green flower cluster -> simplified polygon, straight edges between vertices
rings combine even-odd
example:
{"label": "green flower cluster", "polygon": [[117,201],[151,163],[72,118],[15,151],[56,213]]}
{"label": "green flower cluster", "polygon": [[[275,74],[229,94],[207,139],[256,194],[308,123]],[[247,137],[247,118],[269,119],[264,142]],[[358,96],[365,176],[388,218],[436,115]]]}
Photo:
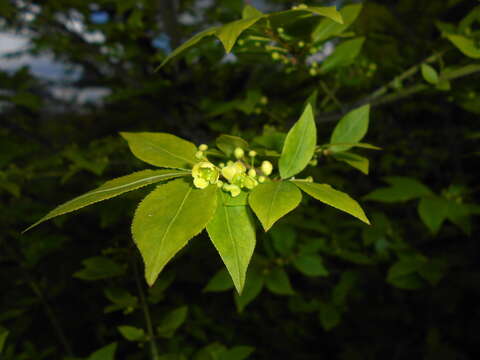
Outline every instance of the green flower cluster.
{"label": "green flower cluster", "polygon": [[263,161],[257,170],[254,166],[254,161],[257,154],[255,151],[249,151],[250,163],[245,162],[245,151],[239,147],[235,148],[234,153],[236,161],[228,161],[227,164],[221,163],[217,166],[208,160],[205,155],[205,151],[208,149],[208,145],[203,144],[198,147],[196,156],[200,161],[192,168],[193,183],[195,187],[203,189],[211,184],[215,184],[223,190],[230,193],[232,197],[238,196],[244,188],[251,190],[259,184],[265,182],[273,170],[273,164],[269,161]]}

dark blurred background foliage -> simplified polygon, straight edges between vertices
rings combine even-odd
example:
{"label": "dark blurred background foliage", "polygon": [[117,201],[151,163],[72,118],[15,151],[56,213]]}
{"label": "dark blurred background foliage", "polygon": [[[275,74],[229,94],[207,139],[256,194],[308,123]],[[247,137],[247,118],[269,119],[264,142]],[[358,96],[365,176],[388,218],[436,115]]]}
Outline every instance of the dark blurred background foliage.
{"label": "dark blurred background foliage", "polygon": [[[217,40],[203,41],[156,73],[155,68],[173,48],[200,30],[238,19],[246,2],[266,11],[286,9],[298,4],[291,1],[193,0],[53,0],[45,1],[0,1],[0,38],[14,34],[28,40],[25,46],[0,58],[0,358],[8,360],[66,359],[153,359],[150,348],[154,342],[161,359],[393,359],[478,359],[480,270],[478,266],[477,180],[480,101],[478,57],[465,55],[441,33],[455,32],[479,43],[480,10],[461,22],[480,3],[470,0],[365,0],[359,17],[350,28],[322,45],[333,48],[352,35],[366,37],[360,53],[346,65],[318,75],[312,62],[302,66],[275,60],[271,50],[245,35],[228,57]],[[172,133],[198,143],[208,143],[221,133],[232,133],[247,138],[287,130],[296,119],[306,98],[317,89],[318,136],[325,142],[341,115],[366,99],[373,107],[367,141],[381,147],[383,151],[358,150],[370,159],[369,175],[325,155],[308,172],[359,199],[372,221],[370,228],[336,211],[308,201],[266,234],[259,234],[253,270],[260,273],[239,299],[222,279],[221,262],[204,233],[190,242],[150,289],[145,286],[139,255],[130,236],[130,222],[136,204],[148,190],[141,190],[60,218],[21,236],[21,231],[54,207],[112,178],[146,167],[129,153],[118,131],[156,131]],[[433,86],[422,78],[418,67],[425,59],[443,75],[457,71],[448,84]],[[62,75],[51,78],[31,69],[42,56],[62,66]],[[359,1],[316,1],[307,4],[346,6]],[[24,57],[31,60],[32,67],[9,66]],[[296,35],[300,42],[307,30],[300,29]]]}

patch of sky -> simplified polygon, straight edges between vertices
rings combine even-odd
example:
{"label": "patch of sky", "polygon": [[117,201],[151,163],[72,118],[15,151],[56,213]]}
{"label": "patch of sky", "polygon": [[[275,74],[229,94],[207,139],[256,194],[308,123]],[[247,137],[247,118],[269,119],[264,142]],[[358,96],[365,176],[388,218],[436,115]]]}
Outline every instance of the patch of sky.
{"label": "patch of sky", "polygon": [[152,43],[153,47],[160,49],[169,54],[172,50],[171,46],[170,39],[168,35],[163,33],[153,39]]}
{"label": "patch of sky", "polygon": [[109,21],[110,17],[108,13],[105,11],[95,11],[90,14],[90,21],[95,24],[104,24]]}

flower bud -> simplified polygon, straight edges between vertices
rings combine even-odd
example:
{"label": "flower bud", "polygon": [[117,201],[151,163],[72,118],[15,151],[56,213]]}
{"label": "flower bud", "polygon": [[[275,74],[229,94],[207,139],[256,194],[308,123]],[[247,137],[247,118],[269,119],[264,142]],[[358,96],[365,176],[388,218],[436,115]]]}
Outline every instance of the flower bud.
{"label": "flower bud", "polygon": [[262,96],[260,99],[260,103],[263,105],[266,105],[268,102],[268,98],[266,96]]}
{"label": "flower bud", "polygon": [[266,177],[265,176],[262,176],[258,177],[258,182],[260,183],[264,183],[266,179]]}
{"label": "flower bud", "polygon": [[224,184],[223,189],[224,190],[228,192],[230,192],[231,196],[234,197],[238,196],[241,192],[241,188],[236,185],[230,184]]}
{"label": "flower bud", "polygon": [[299,46],[297,47],[303,48],[305,45],[304,41],[299,41],[297,45]]}
{"label": "flower bud", "polygon": [[234,149],[234,155],[236,159],[240,159],[244,157],[244,150],[242,148],[238,147]]}
{"label": "flower bud", "polygon": [[305,180],[307,182],[312,183],[313,181],[313,177],[312,176],[308,176]]}
{"label": "flower bud", "polygon": [[256,170],[252,168],[252,170],[251,168],[248,172],[248,175],[251,177],[255,177],[256,175]]}
{"label": "flower bud", "polygon": [[199,145],[198,149],[201,151],[206,151],[208,149],[208,145],[204,144],[200,144],[202,145]]}
{"label": "flower bud", "polygon": [[204,155],[203,151],[197,151],[195,155],[196,158],[200,160],[201,159],[205,156]]}
{"label": "flower bud", "polygon": [[312,159],[309,163],[309,165],[313,166],[317,166],[318,162],[318,160],[316,159]]}
{"label": "flower bud", "polygon": [[249,151],[248,155],[251,157],[255,157],[257,154],[257,152],[253,150]]}
{"label": "flower bud", "polygon": [[219,180],[217,182],[217,186],[218,188],[222,188],[223,184],[224,185],[223,181]]}
{"label": "flower bud", "polygon": [[263,161],[261,165],[261,169],[263,174],[267,176],[268,176],[272,173],[273,169],[273,166],[270,161]]}

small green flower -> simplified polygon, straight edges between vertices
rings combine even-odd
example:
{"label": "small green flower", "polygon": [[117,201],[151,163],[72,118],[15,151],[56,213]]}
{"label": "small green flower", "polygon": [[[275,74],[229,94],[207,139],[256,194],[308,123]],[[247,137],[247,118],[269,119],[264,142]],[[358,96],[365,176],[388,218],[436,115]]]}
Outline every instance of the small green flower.
{"label": "small green flower", "polygon": [[252,168],[252,169],[249,170],[248,173],[249,176],[254,178],[256,175],[256,170]]}
{"label": "small green flower", "polygon": [[208,150],[208,145],[204,144],[200,144],[202,145],[199,145],[198,149],[201,151],[205,151]]}
{"label": "small green flower", "polygon": [[226,166],[221,170],[222,176],[230,182],[232,182],[233,179],[236,175],[241,174],[246,172],[246,168],[245,167],[242,163],[237,161],[238,162],[232,163],[231,163]]}
{"label": "small green flower", "polygon": [[266,177],[264,176],[259,176],[258,181],[260,183],[264,183],[266,181]]}
{"label": "small green flower", "polygon": [[192,175],[194,179],[193,182],[195,187],[202,189],[206,188],[210,184],[214,184],[218,182],[219,176],[219,170],[215,166],[215,165],[207,161],[203,161],[196,164],[195,165],[192,170]]}
{"label": "small green flower", "polygon": [[249,151],[248,155],[251,157],[255,157],[257,154],[257,152],[253,150]]}

